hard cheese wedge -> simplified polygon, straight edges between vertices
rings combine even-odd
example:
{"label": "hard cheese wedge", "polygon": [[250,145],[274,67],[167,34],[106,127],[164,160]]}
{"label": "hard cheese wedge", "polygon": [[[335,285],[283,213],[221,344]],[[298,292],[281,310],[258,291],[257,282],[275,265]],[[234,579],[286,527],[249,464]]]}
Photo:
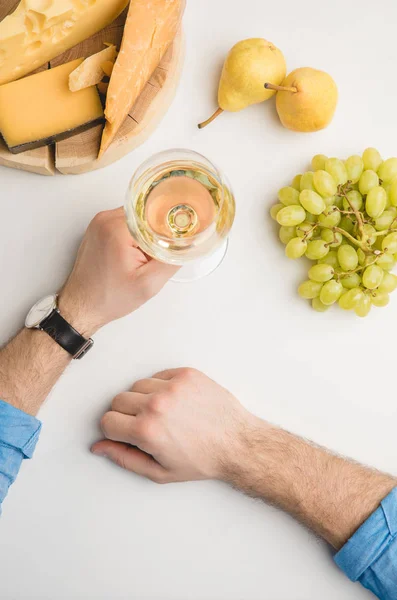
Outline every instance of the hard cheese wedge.
{"label": "hard cheese wedge", "polygon": [[127,115],[139,96],[150,77],[162,59],[170,44],[173,40],[179,27],[185,4],[184,0],[131,0],[120,51],[112,73],[107,95],[107,99],[105,112],[106,120],[99,156],[100,158],[110,145]]}
{"label": "hard cheese wedge", "polygon": [[115,45],[111,45],[103,50],[89,57],[76,69],[71,74],[69,78],[69,87],[71,91],[75,92],[90,86],[100,83],[106,74],[105,70],[102,67],[103,64],[110,61],[114,61],[117,53]]}
{"label": "hard cheese wedge", "polygon": [[68,137],[79,131],[89,128],[103,121],[103,108],[96,87],[92,87],[76,92],[69,91],[69,74],[82,63],[84,59],[78,59],[60,66],[5,85],[0,86],[0,131],[10,151],[15,154],[42,146]]}
{"label": "hard cheese wedge", "polygon": [[68,49],[93,35],[110,23],[121,13],[128,4],[128,0],[21,0],[16,10],[0,23],[0,85],[20,78],[36,69]]}

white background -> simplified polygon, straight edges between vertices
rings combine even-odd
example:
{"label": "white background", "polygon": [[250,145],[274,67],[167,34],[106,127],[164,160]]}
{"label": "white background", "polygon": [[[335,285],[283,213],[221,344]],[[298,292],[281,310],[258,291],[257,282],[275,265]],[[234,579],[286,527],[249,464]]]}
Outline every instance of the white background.
{"label": "white background", "polygon": [[[203,370],[229,388],[255,413],[359,461],[396,473],[396,428],[394,323],[397,317],[397,293],[387,309],[374,309],[365,321],[337,309],[318,315],[295,293],[308,265],[287,260],[267,212],[279,188],[308,167],[312,154],[346,157],[375,145],[385,158],[397,153],[395,126],[397,84],[394,76],[396,63],[395,27],[397,4],[393,1],[334,0],[326,6],[312,0],[269,2],[261,0],[189,0],[185,18],[187,56],[181,84],[173,106],[149,142],[110,168],[84,176],[47,178],[0,168],[0,226],[1,254],[0,329],[3,342],[19,328],[28,309],[38,298],[57,289],[68,273],[80,238],[96,211],[121,205],[132,171],[151,153],[174,146],[191,147],[209,156],[225,170],[234,185],[238,209],[228,257],[217,273],[192,285],[169,284],[162,294],[136,313],[98,333],[94,350],[80,363],[69,368],[39,415],[45,426],[34,460],[25,464],[4,505],[0,528],[0,597],[6,600],[114,600],[118,599],[150,600],[350,600],[373,597],[357,585],[350,583],[332,562],[331,550],[285,515],[217,483],[192,483],[160,487],[126,473],[89,452],[90,444],[100,437],[98,422],[113,396],[136,380],[163,368],[187,365]],[[237,114],[225,114],[203,132],[195,126],[215,109],[217,79],[226,52],[237,40],[255,36],[268,38],[284,51],[289,70],[301,66],[319,67],[333,74],[341,93],[336,118],[325,132],[298,135],[281,128],[272,100]]]}

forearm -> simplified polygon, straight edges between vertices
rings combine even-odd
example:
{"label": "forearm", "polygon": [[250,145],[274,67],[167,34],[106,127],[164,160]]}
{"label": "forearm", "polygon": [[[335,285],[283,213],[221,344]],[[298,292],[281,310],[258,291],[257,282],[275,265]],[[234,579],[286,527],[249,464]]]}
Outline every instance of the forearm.
{"label": "forearm", "polygon": [[[44,332],[37,330],[29,330],[25,328],[0,351],[0,399],[31,415],[35,415],[55,384],[71,361],[71,356],[64,350],[49,336]],[[62,314],[83,336],[91,336],[96,329],[89,321],[86,314],[74,303],[73,298],[60,295],[59,306]]]}
{"label": "forearm", "polygon": [[224,468],[225,479],[251,496],[259,497],[289,513],[326,540],[338,550],[342,546],[379,505],[381,501],[397,484],[396,479],[390,476],[343,459],[282,430],[273,428],[258,420],[257,425],[246,430],[242,440],[238,461],[229,461]]}

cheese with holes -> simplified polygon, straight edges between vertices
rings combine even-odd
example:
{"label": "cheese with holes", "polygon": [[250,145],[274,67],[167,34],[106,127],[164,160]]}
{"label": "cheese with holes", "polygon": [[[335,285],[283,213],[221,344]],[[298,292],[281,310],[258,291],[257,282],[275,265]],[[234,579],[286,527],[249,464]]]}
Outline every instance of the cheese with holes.
{"label": "cheese with holes", "polygon": [[103,64],[115,60],[117,52],[115,45],[111,45],[103,50],[85,59],[83,63],[76,69],[72,72],[69,78],[69,87],[71,91],[75,92],[80,90],[100,83],[106,74]]}
{"label": "cheese with holes", "polygon": [[97,124],[103,121],[104,114],[98,92],[95,86],[76,92],[69,91],[69,74],[80,65],[84,59],[78,59],[52,69],[47,70],[20,80],[0,86],[0,131],[10,151],[14,154],[39,147],[63,139]]}
{"label": "cheese with holes", "polygon": [[70,48],[88,38],[115,20],[127,5],[129,0],[21,0],[16,10],[0,22],[0,85],[18,79],[31,72]]}
{"label": "cheese with holes", "polygon": [[173,40],[179,27],[185,4],[184,0],[131,0],[124,31],[121,48],[111,75],[108,91],[105,111],[106,123],[102,139],[99,157],[107,150],[132,107],[138,98],[150,77],[161,61],[166,51]]}

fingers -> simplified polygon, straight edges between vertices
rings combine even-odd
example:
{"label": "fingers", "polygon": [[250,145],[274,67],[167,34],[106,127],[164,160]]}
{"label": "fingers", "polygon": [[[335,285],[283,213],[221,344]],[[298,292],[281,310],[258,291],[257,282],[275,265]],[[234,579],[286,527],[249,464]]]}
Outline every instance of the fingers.
{"label": "fingers", "polygon": [[94,444],[91,449],[92,453],[98,456],[102,456],[108,458],[114,463],[127,470],[148,478],[155,482],[160,483],[170,482],[171,480],[166,470],[150,456],[138,449],[125,444],[107,440],[103,440]]}
{"label": "fingers", "polygon": [[146,277],[156,283],[155,284],[156,290],[159,291],[180,268],[180,266],[178,266],[167,264],[151,259],[141,268],[142,276]]}
{"label": "fingers", "polygon": [[134,383],[131,388],[131,392],[134,392],[142,394],[149,394],[158,392],[163,390],[167,385],[164,380],[160,379],[152,378],[148,378],[146,379],[142,379]]}
{"label": "fingers", "polygon": [[136,444],[137,440],[136,431],[136,417],[130,416],[113,411],[109,411],[101,418],[101,427],[104,434],[110,440],[123,442],[131,444]]}
{"label": "fingers", "polygon": [[125,415],[135,416],[139,413],[145,408],[147,401],[147,396],[145,393],[129,392],[125,392],[119,394],[113,399],[111,407],[113,411],[121,413]]}
{"label": "fingers", "polygon": [[157,373],[152,376],[156,379],[168,381],[179,375],[183,374],[187,369],[183,368],[176,368],[172,369],[168,369]]}

